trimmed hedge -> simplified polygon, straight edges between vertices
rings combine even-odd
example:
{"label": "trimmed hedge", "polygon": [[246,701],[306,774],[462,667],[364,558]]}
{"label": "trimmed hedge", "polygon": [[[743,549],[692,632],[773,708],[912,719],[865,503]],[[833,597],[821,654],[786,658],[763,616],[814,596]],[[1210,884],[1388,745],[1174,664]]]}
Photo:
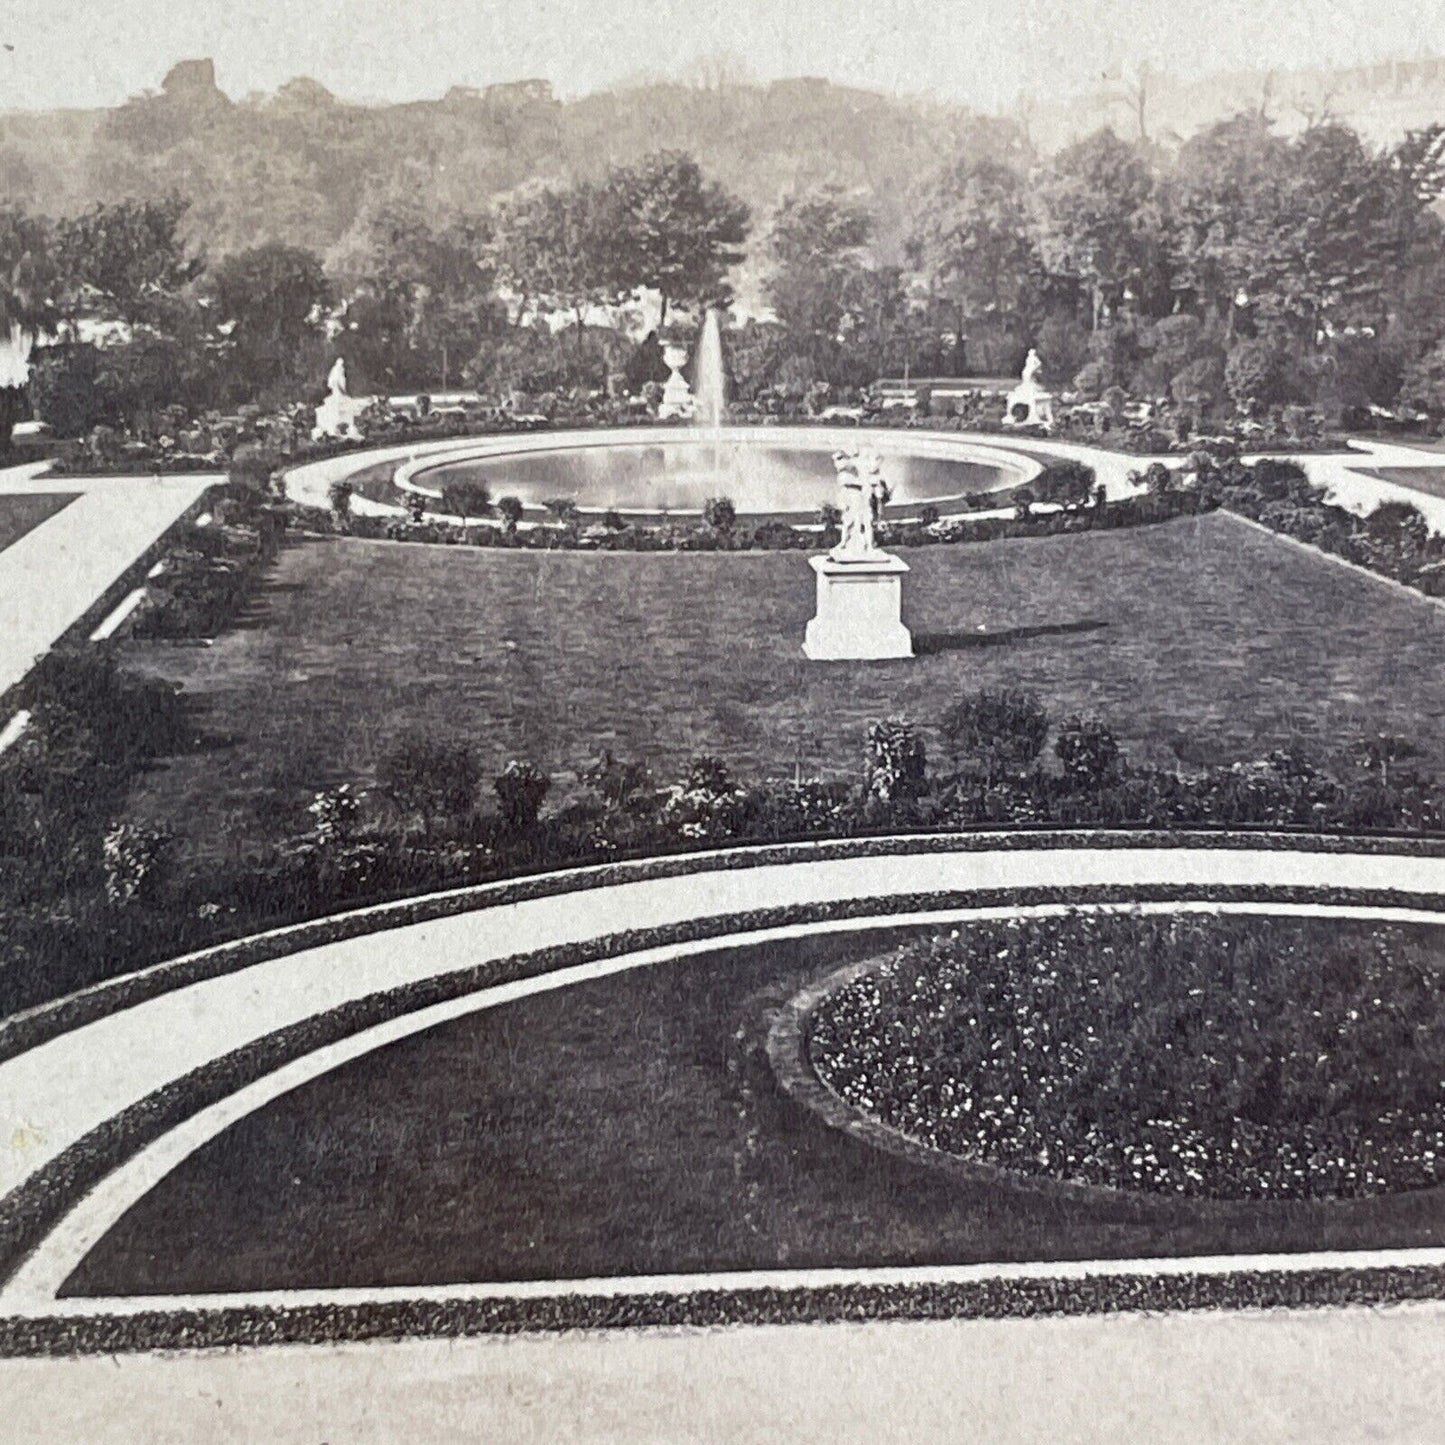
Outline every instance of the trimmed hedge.
{"label": "trimmed hedge", "polygon": [[0,1317],[0,1356],[64,1356],[146,1350],[250,1347],[593,1330],[979,1319],[1012,1319],[1186,1310],[1283,1309],[1387,1305],[1445,1297],[1445,1270],[1437,1266],[1391,1266],[1203,1272],[1109,1273],[1106,1265],[1086,1275],[1050,1274],[1043,1264],[1035,1276],[892,1284],[846,1283],[824,1286],[705,1287],[678,1293],[659,1291],[589,1295],[560,1282],[550,1294],[476,1295],[297,1305],[243,1304],[205,1309],[157,1307],[135,1312]]}

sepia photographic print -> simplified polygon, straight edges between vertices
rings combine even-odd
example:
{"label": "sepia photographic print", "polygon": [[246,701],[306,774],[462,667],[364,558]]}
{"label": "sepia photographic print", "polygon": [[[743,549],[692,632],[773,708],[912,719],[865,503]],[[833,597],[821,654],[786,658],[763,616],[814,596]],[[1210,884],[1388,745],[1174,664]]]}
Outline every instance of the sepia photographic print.
{"label": "sepia photographic print", "polygon": [[551,3],[7,0],[0,27],[0,1438],[46,1442],[1440,1440],[1445,1434],[1445,11],[1405,0],[930,0],[555,0]]}

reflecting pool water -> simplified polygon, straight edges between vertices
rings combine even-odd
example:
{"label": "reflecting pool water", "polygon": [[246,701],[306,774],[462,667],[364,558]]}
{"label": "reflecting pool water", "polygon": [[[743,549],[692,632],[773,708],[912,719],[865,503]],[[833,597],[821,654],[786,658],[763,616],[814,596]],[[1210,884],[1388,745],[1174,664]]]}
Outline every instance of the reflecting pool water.
{"label": "reflecting pool water", "polygon": [[[485,482],[494,498],[512,495],[528,507],[541,508],[550,500],[570,499],[583,512],[617,511],[637,515],[698,514],[709,497],[727,496],[741,515],[771,514],[812,518],[823,504],[836,502],[836,474],[829,450],[701,438],[694,442],[584,446],[460,461],[426,468],[415,476],[416,485],[437,492],[463,478]],[[1005,488],[1017,482],[1016,474],[988,463],[883,452],[883,472],[894,492],[889,512],[896,516],[930,502],[942,507],[966,495]]]}

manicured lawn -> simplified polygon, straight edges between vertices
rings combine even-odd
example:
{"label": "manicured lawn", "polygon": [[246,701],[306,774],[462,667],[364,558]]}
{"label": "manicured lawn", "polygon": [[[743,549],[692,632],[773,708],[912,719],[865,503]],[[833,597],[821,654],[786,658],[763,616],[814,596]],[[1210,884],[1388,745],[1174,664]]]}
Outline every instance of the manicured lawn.
{"label": "manicured lawn", "polygon": [[4,550],[57,513],[75,499],[76,493],[28,493],[0,495],[0,552]]}
{"label": "manicured lawn", "polygon": [[799,650],[814,591],[805,556],[794,553],[719,555],[526,553],[338,540],[300,541],[286,550],[248,615],[210,648],[133,642],[128,655],[144,668],[185,683],[214,746],[172,761],[140,781],[133,811],[176,830],[194,853],[220,852],[301,821],[299,811],[318,787],[368,777],[386,750],[411,732],[471,741],[492,771],[510,757],[531,757],[558,779],[606,747],[674,776],[693,754],[716,752],[744,776],[856,773],[868,720],[901,713],[931,724],[960,690],[1009,683],[1038,690],[1057,719],[1072,711],[1099,713],[1117,729],[1136,760],[1253,758],[1300,735],[1332,748],[1371,730],[1408,733],[1445,766],[1445,611],[1218,515],[1126,531],[906,551],[905,611],[923,655],[910,661],[857,665],[808,663]]}
{"label": "manicured lawn", "polygon": [[1384,467],[1364,470],[1366,474],[1435,496],[1445,496],[1445,467]]}
{"label": "manicured lawn", "polygon": [[[1202,1205],[1181,1199],[1077,1199],[1004,1181],[976,1182],[880,1150],[832,1128],[779,1090],[762,1049],[773,1011],[807,981],[893,945],[903,934],[880,934],[781,943],[654,966],[528,999],[458,1020],[353,1063],[277,1100],[194,1154],[118,1223],[67,1287],[70,1293],[123,1293],[435,1283],[743,1268],[908,1264],[1440,1245],[1445,1239],[1445,1189],[1361,1201]],[[1328,921],[1314,926],[1367,947],[1367,926]]]}

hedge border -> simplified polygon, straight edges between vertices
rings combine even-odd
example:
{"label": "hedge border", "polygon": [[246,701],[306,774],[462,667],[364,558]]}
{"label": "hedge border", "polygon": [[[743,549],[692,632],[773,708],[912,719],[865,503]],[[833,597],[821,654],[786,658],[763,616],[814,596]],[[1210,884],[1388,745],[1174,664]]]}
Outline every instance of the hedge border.
{"label": "hedge border", "polygon": [[122,598],[143,582],[153,565],[171,550],[178,533],[215,504],[216,481],[208,484],[190,504],[108,585],[92,599],[83,613],[39,654],[20,679],[0,693],[0,712],[10,711],[17,707],[31,676],[44,659],[58,648],[88,640],[90,634],[113,609]]}
{"label": "hedge border", "polygon": [[296,952],[381,931],[501,905],[632,882],[785,863],[962,851],[1016,851],[1071,847],[1090,849],[1210,847],[1225,850],[1257,849],[1327,853],[1359,852],[1416,857],[1445,857],[1445,837],[1422,835],[1361,835],[1271,831],[1089,830],[1067,828],[990,832],[924,833],[742,845],[729,849],[667,855],[578,867],[397,899],[303,921],[212,946],[109,979],[0,1020],[0,1064],[77,1027],[174,990]]}
{"label": "hedge border", "polygon": [[721,942],[740,933],[846,917],[887,919],[898,914],[1038,904],[1058,904],[1237,901],[1275,903],[1332,901],[1355,906],[1425,906],[1440,910],[1440,900],[1388,890],[1333,890],[1326,900],[1316,888],[1136,888],[1107,886],[922,892],[736,912],[678,924],[606,935],[589,941],[518,954],[370,994],[254,1040],[166,1084],[81,1137],[0,1200],[0,1281],[6,1281],[80,1198],[129,1157],[194,1114],[295,1059],[391,1019],[491,987],[641,950],[715,939]]}
{"label": "hedge border", "polygon": [[248,1347],[632,1329],[978,1319],[1009,1319],[1195,1310],[1289,1309],[1388,1305],[1437,1300],[1445,1295],[1445,1269],[1438,1266],[1381,1266],[1142,1275],[1102,1272],[1082,1277],[1039,1276],[893,1284],[779,1285],[617,1295],[556,1294],[526,1297],[500,1296],[295,1305],[267,1304],[150,1310],[142,1313],[0,1317],[0,1357],[50,1356],[180,1349]]}

